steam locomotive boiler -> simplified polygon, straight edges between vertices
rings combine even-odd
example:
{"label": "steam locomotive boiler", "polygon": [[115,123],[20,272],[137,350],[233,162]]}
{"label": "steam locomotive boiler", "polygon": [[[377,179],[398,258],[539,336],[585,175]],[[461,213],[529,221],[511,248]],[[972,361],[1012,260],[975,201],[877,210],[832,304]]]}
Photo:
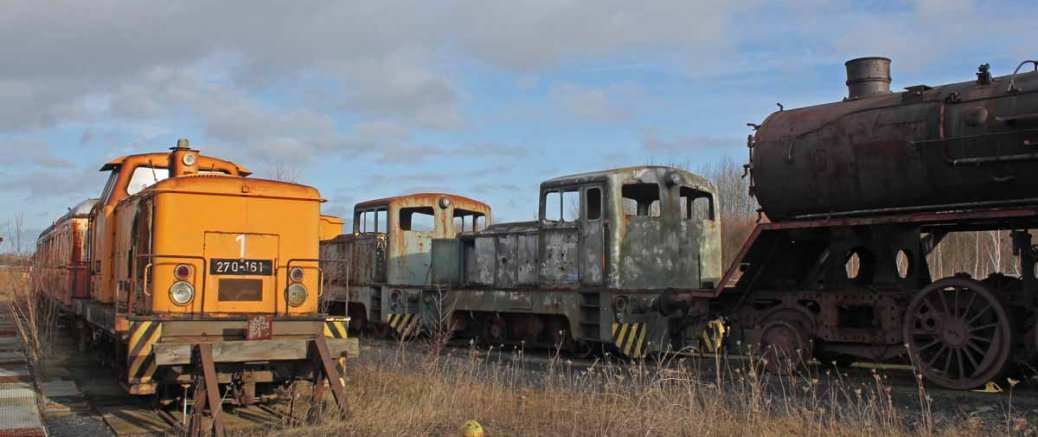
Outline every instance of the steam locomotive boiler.
{"label": "steam locomotive boiler", "polygon": [[[929,381],[941,386],[959,389],[975,388],[1035,361],[1038,351],[1035,262],[1038,252],[1029,230],[1038,227],[1038,72],[1019,70],[1038,62],[1024,61],[1011,76],[993,77],[987,65],[981,65],[972,81],[936,86],[918,85],[890,93],[890,59],[862,58],[847,62],[849,95],[842,101],[772,113],[749,139],[751,190],[770,222],[758,224],[716,290],[669,294],[658,306],[677,323],[702,326],[706,320],[725,315],[741,344],[761,345],[769,370],[789,373],[812,354],[824,362],[845,363],[858,359],[877,360],[908,359]],[[996,231],[1011,233],[1018,268],[979,279],[959,272],[939,279],[931,272],[928,258],[950,233]]]}

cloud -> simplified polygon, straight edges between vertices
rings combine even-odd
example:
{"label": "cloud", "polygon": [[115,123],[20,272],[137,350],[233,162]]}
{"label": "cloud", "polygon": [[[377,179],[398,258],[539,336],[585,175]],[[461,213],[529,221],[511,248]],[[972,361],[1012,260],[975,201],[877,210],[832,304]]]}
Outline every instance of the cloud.
{"label": "cloud", "polygon": [[605,88],[588,88],[569,83],[555,84],[550,91],[552,99],[562,106],[570,114],[581,120],[596,122],[612,122],[631,118],[634,114],[633,108],[615,102],[618,94],[625,94],[629,97],[636,92],[636,87],[616,85]]}
{"label": "cloud", "polygon": [[757,1],[695,2],[676,0],[642,1],[635,7],[622,0],[608,0],[589,2],[569,0],[560,1],[528,0],[505,2],[489,2],[478,0],[462,0],[457,3],[459,43],[477,57],[507,68],[519,70],[536,70],[574,60],[613,56],[631,52],[647,54],[692,48],[707,44],[726,44],[726,29],[738,13]]}
{"label": "cloud", "polygon": [[57,168],[69,168],[73,167],[71,162],[54,154],[51,146],[41,140],[22,138],[0,142],[0,148],[4,151],[0,163],[0,167],[15,167],[19,168],[32,167]]}
{"label": "cloud", "polygon": [[0,182],[0,190],[27,194],[25,200],[38,201],[51,198],[55,198],[81,200],[97,194],[96,192],[103,182],[104,176],[97,172],[85,168],[71,171],[33,170],[8,176]]}
{"label": "cloud", "polygon": [[455,155],[470,156],[476,158],[486,157],[497,158],[521,158],[531,156],[531,148],[512,144],[497,142],[482,142],[455,148],[450,152]]}
{"label": "cloud", "polygon": [[402,125],[391,121],[380,120],[369,122],[363,122],[355,125],[352,133],[345,138],[348,148],[357,154],[367,154],[375,156],[377,164],[413,164],[422,162],[431,157],[444,155],[446,151],[440,146],[429,144],[420,144],[412,143],[410,131]]}
{"label": "cloud", "polygon": [[681,153],[687,153],[696,150],[730,148],[745,144],[745,138],[696,135],[686,135],[670,133],[654,128],[641,128],[640,137],[643,148],[648,151],[670,153],[674,152]]}

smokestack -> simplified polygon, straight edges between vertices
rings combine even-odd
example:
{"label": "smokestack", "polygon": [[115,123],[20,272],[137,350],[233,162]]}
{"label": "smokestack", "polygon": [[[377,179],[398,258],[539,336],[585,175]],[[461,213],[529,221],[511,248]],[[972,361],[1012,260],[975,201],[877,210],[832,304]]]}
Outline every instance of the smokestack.
{"label": "smokestack", "polygon": [[890,93],[890,59],[883,57],[865,57],[850,60],[845,63],[847,73],[848,99],[852,100]]}

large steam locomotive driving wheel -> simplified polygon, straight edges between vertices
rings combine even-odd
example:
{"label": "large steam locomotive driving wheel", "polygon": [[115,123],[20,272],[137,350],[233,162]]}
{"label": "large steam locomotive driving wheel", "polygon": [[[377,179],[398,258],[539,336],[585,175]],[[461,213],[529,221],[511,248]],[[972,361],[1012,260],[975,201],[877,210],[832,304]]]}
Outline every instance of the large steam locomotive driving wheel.
{"label": "large steam locomotive driving wheel", "polygon": [[1007,367],[1012,357],[1012,325],[1005,305],[989,288],[977,281],[966,278],[947,278],[938,281],[919,291],[910,303],[905,313],[904,338],[913,364],[929,380],[943,387],[954,389],[974,389],[999,377]]}

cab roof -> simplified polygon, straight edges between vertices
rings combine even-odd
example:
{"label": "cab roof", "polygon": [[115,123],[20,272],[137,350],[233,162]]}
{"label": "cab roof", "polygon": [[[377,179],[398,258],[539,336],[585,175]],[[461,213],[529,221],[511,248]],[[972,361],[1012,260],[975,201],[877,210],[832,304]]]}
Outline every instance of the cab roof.
{"label": "cab roof", "polygon": [[[112,160],[108,162],[101,167],[100,171],[104,172],[113,170],[120,167],[128,161],[139,160],[143,161],[150,159],[158,161],[159,160],[164,163],[168,160],[169,153],[157,153],[150,153],[130,155],[123,156]],[[213,157],[207,155],[199,154],[199,168],[205,169],[201,164],[207,161],[211,164],[216,163],[234,167],[241,176],[247,176],[253,173],[243,166],[233,162]]]}
{"label": "cab roof", "polygon": [[400,203],[404,203],[416,205],[434,205],[442,198],[449,198],[456,205],[463,205],[470,208],[474,207],[488,210],[491,208],[487,204],[467,197],[449,193],[414,193],[364,201],[355,204],[354,210]]}
{"label": "cab roof", "polygon": [[674,167],[646,165],[616,168],[599,171],[582,173],[553,178],[542,182],[541,188],[549,188],[594,182],[621,181],[625,179],[651,180],[660,181],[668,174],[677,174],[687,184],[713,188],[714,184],[707,179],[694,173]]}

